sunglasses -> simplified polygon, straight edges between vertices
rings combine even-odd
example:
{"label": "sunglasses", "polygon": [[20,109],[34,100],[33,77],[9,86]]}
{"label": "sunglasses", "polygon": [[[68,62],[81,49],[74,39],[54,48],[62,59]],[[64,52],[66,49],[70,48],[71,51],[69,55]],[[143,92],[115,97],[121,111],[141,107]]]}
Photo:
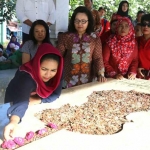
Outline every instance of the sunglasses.
{"label": "sunglasses", "polygon": [[145,23],[141,23],[142,28],[143,27],[147,27],[145,26],[150,27],[150,23],[149,23],[143,22]]}

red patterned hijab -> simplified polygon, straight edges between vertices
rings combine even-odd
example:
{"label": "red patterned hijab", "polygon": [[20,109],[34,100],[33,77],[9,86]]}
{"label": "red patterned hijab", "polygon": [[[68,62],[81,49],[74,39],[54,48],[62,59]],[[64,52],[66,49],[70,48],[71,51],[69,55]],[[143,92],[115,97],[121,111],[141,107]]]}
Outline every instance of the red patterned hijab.
{"label": "red patterned hijab", "polygon": [[[132,24],[130,19],[126,17],[121,17],[117,22],[116,29],[116,33],[115,35],[110,37],[107,43],[109,47],[111,50],[112,54],[116,59],[118,63],[118,68],[121,74],[124,75],[126,74],[129,66],[128,61],[128,59],[131,55],[134,50],[135,44],[135,37],[134,28]],[[122,36],[118,35],[117,31],[119,26],[123,21],[126,21],[129,25],[129,32],[126,36]]]}
{"label": "red patterned hijab", "polygon": [[[59,86],[62,75],[63,69],[63,59],[59,51],[51,45],[47,43],[43,43],[45,44],[40,45],[33,59],[32,59],[28,62],[24,64],[20,67],[20,71],[24,71],[30,74],[32,78],[33,78],[37,85],[36,93],[42,98],[46,98],[51,94],[52,94],[55,89]],[[56,75],[52,78],[50,83],[48,84],[50,85],[45,85],[45,84],[42,80],[40,76],[40,62],[41,58],[46,54],[55,54],[59,56],[60,57],[60,61]]]}

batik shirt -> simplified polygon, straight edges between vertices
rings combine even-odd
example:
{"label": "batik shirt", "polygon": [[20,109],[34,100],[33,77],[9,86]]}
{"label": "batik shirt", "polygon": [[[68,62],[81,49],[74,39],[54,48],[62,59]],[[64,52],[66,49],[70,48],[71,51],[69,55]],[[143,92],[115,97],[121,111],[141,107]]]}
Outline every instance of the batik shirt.
{"label": "batik shirt", "polygon": [[96,35],[94,34],[89,35],[85,34],[81,37],[83,38],[79,38],[78,34],[72,33],[64,33],[58,39],[58,43],[57,47],[60,51],[64,57],[64,82],[63,87],[66,88],[70,87],[87,83],[92,81],[93,77],[95,77],[96,76],[98,72],[102,72],[104,71],[104,67],[102,55],[102,50],[100,38],[96,37]]}

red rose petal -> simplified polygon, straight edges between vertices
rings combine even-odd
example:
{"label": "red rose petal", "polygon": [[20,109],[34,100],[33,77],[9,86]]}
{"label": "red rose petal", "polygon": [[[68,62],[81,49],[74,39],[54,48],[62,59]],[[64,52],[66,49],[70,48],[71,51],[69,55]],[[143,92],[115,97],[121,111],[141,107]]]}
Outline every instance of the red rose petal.
{"label": "red rose petal", "polygon": [[5,149],[6,147],[7,149],[6,145],[6,141],[4,141],[1,145],[1,147]]}
{"label": "red rose petal", "polygon": [[31,131],[27,133],[25,137],[26,140],[31,140],[34,136],[34,132]]}
{"label": "red rose petal", "polygon": [[4,141],[1,146],[2,148],[9,149],[15,149],[16,147],[16,145],[14,141],[10,140],[6,141]]}
{"label": "red rose petal", "polygon": [[14,140],[14,142],[20,146],[23,146],[25,141],[24,142],[24,138],[20,137],[15,137]]}
{"label": "red rose petal", "polygon": [[47,130],[48,129],[44,128],[40,130],[38,130],[38,134],[41,135],[45,134],[47,131]]}
{"label": "red rose petal", "polygon": [[58,127],[58,126],[52,123],[48,123],[48,127],[55,129],[59,128]]}

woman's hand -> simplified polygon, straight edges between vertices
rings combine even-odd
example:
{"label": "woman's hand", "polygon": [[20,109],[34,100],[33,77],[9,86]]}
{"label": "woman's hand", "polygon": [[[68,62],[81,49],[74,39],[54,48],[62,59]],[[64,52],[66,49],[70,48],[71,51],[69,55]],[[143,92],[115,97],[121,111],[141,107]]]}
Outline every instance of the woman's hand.
{"label": "woman's hand", "polygon": [[142,72],[143,69],[144,71],[144,68],[138,68],[138,73],[144,78],[145,77]]}
{"label": "woman's hand", "polygon": [[121,75],[121,74],[117,74],[115,77],[115,78],[121,80],[125,78]]}
{"label": "woman's hand", "polygon": [[9,124],[5,126],[3,136],[4,134],[4,139],[7,140],[13,139],[15,132],[16,129],[19,122],[20,122],[20,118],[19,117],[14,115],[14,116],[11,117]]}
{"label": "woman's hand", "polygon": [[6,127],[5,125],[4,132],[4,139],[7,140],[13,139],[13,137],[17,124],[16,124],[12,122],[10,122]]}
{"label": "woman's hand", "polygon": [[108,80],[104,77],[106,76],[100,75],[98,77],[98,81],[101,82],[106,82]]}
{"label": "woman's hand", "polygon": [[132,80],[136,78],[136,74],[134,73],[129,73],[128,75],[128,79]]}

